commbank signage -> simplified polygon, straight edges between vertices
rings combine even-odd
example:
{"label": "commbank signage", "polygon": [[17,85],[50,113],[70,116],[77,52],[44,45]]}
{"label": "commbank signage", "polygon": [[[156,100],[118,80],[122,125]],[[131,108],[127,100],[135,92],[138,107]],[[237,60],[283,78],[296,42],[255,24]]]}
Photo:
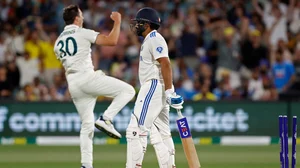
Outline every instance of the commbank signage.
{"label": "commbank signage", "polygon": [[[184,116],[186,116],[191,132],[194,137],[199,136],[203,137],[208,136],[237,135],[254,135],[277,136],[277,119],[279,114],[285,114],[287,108],[285,103],[260,103],[244,102],[240,103],[232,102],[204,103],[195,103],[191,102],[186,104],[182,111]],[[6,104],[0,104],[0,132],[1,136],[44,136],[59,136],[78,135],[81,127],[80,119],[73,104],[69,103],[8,103]],[[115,127],[124,135],[129,122],[133,107],[133,103],[129,103],[114,119]],[[173,136],[179,136],[177,129],[177,125],[176,121],[178,117],[174,109],[170,111],[170,128],[173,133]],[[109,103],[97,103],[95,110],[95,119],[105,110]],[[101,136],[101,133],[96,133],[95,136]]]}

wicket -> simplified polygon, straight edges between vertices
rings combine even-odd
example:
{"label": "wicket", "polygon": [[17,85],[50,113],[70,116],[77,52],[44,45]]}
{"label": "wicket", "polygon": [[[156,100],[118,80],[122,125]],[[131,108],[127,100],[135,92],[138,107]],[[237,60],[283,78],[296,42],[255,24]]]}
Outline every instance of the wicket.
{"label": "wicket", "polygon": [[[289,168],[289,155],[288,136],[288,118],[285,114],[284,116],[280,115],[279,118],[279,128],[280,146],[280,160],[281,168]],[[293,116],[292,125],[292,155],[291,168],[296,168],[296,148],[297,130],[297,116]]]}

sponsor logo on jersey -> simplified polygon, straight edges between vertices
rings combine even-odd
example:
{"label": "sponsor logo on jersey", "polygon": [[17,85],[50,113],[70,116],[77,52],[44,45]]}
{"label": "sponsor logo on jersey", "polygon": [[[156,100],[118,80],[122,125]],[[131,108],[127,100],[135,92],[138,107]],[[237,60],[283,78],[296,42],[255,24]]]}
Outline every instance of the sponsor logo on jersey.
{"label": "sponsor logo on jersey", "polygon": [[163,50],[163,48],[161,47],[157,47],[156,50],[158,52],[161,54]]}
{"label": "sponsor logo on jersey", "polygon": [[150,34],[150,38],[155,37],[156,37],[156,32],[155,31],[151,33]]}

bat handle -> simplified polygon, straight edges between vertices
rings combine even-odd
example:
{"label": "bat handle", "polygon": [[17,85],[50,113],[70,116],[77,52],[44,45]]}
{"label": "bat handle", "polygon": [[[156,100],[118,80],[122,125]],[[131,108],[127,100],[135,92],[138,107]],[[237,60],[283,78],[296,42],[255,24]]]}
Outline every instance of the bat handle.
{"label": "bat handle", "polygon": [[181,109],[177,109],[177,113],[179,117],[180,118],[184,118],[184,116],[182,114]]}

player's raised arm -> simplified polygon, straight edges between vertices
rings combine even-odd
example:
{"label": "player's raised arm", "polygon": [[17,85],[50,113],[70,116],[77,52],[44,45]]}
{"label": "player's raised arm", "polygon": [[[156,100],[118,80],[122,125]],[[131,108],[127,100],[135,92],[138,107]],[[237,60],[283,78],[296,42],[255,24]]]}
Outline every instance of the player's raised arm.
{"label": "player's raised arm", "polygon": [[99,45],[111,46],[115,46],[117,44],[119,37],[120,33],[121,21],[121,14],[118,12],[112,12],[111,16],[110,16],[113,21],[114,21],[114,25],[112,30],[111,31],[109,35],[105,35],[99,34],[96,39],[96,41],[95,43]]}

